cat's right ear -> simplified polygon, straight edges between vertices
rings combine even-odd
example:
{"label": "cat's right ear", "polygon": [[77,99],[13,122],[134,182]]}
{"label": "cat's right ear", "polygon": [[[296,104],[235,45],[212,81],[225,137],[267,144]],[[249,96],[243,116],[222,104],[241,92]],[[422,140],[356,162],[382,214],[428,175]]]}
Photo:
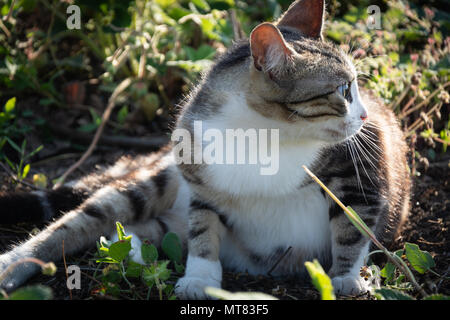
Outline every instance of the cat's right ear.
{"label": "cat's right ear", "polygon": [[288,46],[278,28],[272,24],[267,22],[261,24],[254,28],[250,35],[250,46],[255,68],[258,70],[268,72],[274,69],[280,68],[294,53],[292,49]]}

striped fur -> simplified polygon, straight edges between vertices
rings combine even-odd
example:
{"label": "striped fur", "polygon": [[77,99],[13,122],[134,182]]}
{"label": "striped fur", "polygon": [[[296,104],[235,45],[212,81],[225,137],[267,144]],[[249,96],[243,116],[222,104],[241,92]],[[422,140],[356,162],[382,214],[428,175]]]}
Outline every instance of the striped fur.
{"label": "striped fur", "polygon": [[[121,221],[136,237],[149,239],[157,245],[164,233],[170,230],[179,234],[187,252],[186,275],[177,282],[176,293],[181,298],[205,298],[204,286],[221,286],[222,266],[232,270],[277,275],[304,274],[304,262],[317,257],[332,277],[336,292],[344,294],[355,294],[368,290],[368,285],[359,275],[359,269],[370,249],[370,242],[356,230],[343,213],[305,173],[300,165],[306,165],[347,205],[352,206],[387,246],[408,214],[410,182],[406,167],[406,145],[394,115],[377,100],[358,88],[356,71],[347,56],[331,44],[323,41],[316,27],[322,23],[323,1],[300,0],[283,16],[278,25],[267,24],[254,30],[252,40],[239,41],[219,59],[181,106],[176,128],[187,129],[194,138],[193,122],[201,120],[205,130],[212,128],[223,132],[227,129],[279,129],[279,171],[273,175],[260,175],[260,165],[176,164],[171,145],[156,154],[122,159],[109,168],[68,184],[64,188],[63,206],[53,194],[9,195],[0,199],[0,203],[8,203],[8,210],[1,213],[8,219],[21,212],[24,218],[47,219],[58,216],[56,211],[68,211],[40,233],[0,256],[0,271],[22,257],[35,257],[45,260],[61,259],[61,244],[63,240],[68,254],[90,247],[101,235],[112,236],[115,221]],[[1,286],[11,290],[26,281],[37,269],[25,264],[8,276]],[[304,4],[314,7],[313,21],[295,27],[296,18]],[[14,199],[22,199],[23,207],[14,207]],[[341,95],[347,84],[350,97]],[[75,200],[65,201],[75,194]],[[315,30],[306,30],[310,24]]]}

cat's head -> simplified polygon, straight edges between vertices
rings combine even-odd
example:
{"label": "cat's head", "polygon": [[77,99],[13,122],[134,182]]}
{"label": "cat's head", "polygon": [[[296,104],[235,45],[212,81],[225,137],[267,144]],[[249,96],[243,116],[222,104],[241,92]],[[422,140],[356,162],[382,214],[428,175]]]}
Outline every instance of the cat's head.
{"label": "cat's head", "polygon": [[333,143],[341,141],[357,132],[368,117],[367,111],[359,95],[356,70],[351,61],[342,50],[322,39],[322,31],[324,16],[324,0],[300,0],[293,3],[282,17],[275,23],[263,23],[254,28],[250,36],[250,43],[252,62],[250,67],[251,89],[247,99],[249,105],[265,116],[282,121],[291,126],[295,125],[310,129],[307,134],[313,138]]}

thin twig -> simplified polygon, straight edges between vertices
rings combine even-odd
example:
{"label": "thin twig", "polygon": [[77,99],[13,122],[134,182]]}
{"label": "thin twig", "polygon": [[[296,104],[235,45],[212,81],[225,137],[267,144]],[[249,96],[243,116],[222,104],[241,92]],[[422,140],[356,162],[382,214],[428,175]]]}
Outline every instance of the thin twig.
{"label": "thin twig", "polygon": [[102,116],[102,120],[91,143],[89,147],[80,159],[74,164],[58,179],[59,181],[54,185],[53,189],[56,189],[62,186],[67,177],[77,169],[92,153],[96,147],[105,126],[108,120],[115,105],[116,100],[121,93],[131,84],[132,80],[131,78],[125,78],[116,88],[112,94],[110,98],[107,106]]}
{"label": "thin twig", "polygon": [[285,258],[292,248],[292,246],[289,246],[288,248],[283,254],[275,263],[269,271],[268,273],[269,277],[274,269],[275,271],[275,269],[284,258]]}
{"label": "thin twig", "polygon": [[11,34],[7,27],[6,27],[1,19],[0,20],[0,27],[4,32],[6,34],[7,38],[10,38]]}
{"label": "thin twig", "polygon": [[[152,134],[145,137],[110,136],[106,135],[102,135],[97,143],[100,145],[130,148],[138,149],[149,150],[161,147],[169,142],[169,137],[163,134]],[[66,139],[75,141],[81,143],[87,143],[92,141],[93,135],[88,133],[82,132],[53,124],[49,124],[51,130],[62,137]]]}
{"label": "thin twig", "polygon": [[389,107],[391,110],[395,110],[396,109],[407,94],[411,88],[411,84],[408,84],[408,85],[403,91],[400,95]]}
{"label": "thin twig", "polygon": [[[65,256],[64,243],[64,238],[62,241],[62,253],[64,265],[66,278],[66,285],[68,281],[68,274],[66,260]],[[69,291],[70,300],[72,300],[72,292],[71,287],[70,289],[68,285],[67,287]]]}
{"label": "thin twig", "polygon": [[404,118],[413,112],[421,108],[425,105],[438,93],[443,90],[445,90],[446,87],[450,86],[450,81],[446,83],[441,87],[437,89],[432,93],[423,101],[416,106],[410,109],[403,114],[402,113],[399,117],[400,120]]}
{"label": "thin twig", "polygon": [[[420,118],[419,117],[416,121],[407,128],[407,132],[406,137],[408,137],[412,135],[415,131],[416,130],[421,127],[425,123],[424,119]],[[441,108],[443,104],[442,102],[439,102],[435,104],[426,114],[427,117],[431,116],[432,113]]]}
{"label": "thin twig", "polygon": [[235,9],[230,9],[229,12],[229,14],[232,26],[234,38],[235,41],[237,41],[243,38],[244,36],[242,29],[240,25],[239,21],[236,16],[236,12]]}
{"label": "thin twig", "polygon": [[12,15],[13,10],[15,5],[16,0],[12,0],[12,4],[11,5],[8,13],[6,17],[3,18],[3,19],[6,23],[10,18]]}

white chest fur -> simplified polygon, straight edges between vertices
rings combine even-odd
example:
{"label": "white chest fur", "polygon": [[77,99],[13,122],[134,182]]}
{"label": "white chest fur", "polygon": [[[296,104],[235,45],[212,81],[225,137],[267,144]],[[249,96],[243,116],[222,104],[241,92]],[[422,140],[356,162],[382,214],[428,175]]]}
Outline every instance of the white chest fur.
{"label": "white chest fur", "polygon": [[[228,213],[229,221],[232,226],[232,231],[227,233],[221,248],[222,263],[226,266],[251,273],[266,273],[271,266],[263,263],[256,263],[249,258],[249,252],[258,256],[267,256],[278,249],[292,247],[292,251],[304,255],[296,261],[306,258],[318,257],[330,247],[330,232],[329,225],[328,204],[316,185],[309,185],[288,196],[268,198],[243,198],[239,200],[239,208],[230,209],[235,211]],[[303,266],[292,266],[288,268],[294,271]]]}

